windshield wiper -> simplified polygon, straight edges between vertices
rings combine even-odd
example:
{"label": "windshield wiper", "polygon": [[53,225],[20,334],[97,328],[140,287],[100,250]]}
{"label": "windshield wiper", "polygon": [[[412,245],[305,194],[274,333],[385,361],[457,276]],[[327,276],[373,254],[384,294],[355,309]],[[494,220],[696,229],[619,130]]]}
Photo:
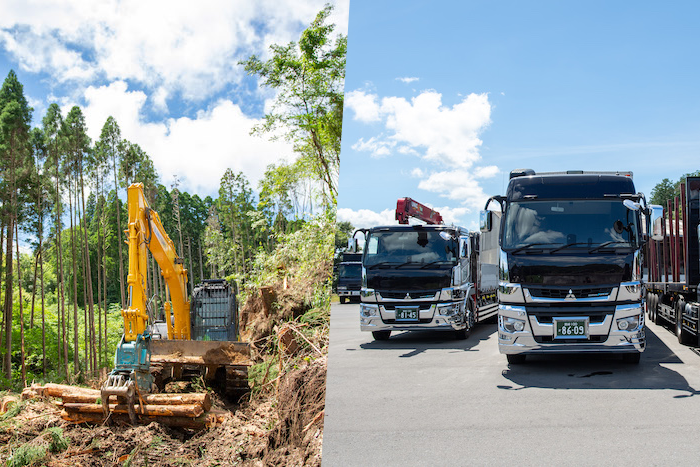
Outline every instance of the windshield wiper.
{"label": "windshield wiper", "polygon": [[612,244],[625,243],[630,243],[627,241],[610,241],[603,243],[589,250],[588,253],[592,253],[607,246]]}
{"label": "windshield wiper", "polygon": [[548,252],[551,254],[558,251],[565,249],[572,246],[579,245],[589,245],[589,243],[587,242],[573,242],[551,250]]}
{"label": "windshield wiper", "polygon": [[383,261],[367,267],[367,269],[372,269],[380,267],[387,266],[391,267],[392,265],[397,264],[387,261]]}
{"label": "windshield wiper", "polygon": [[422,268],[419,269],[425,269],[430,267],[436,264],[441,263],[447,263],[451,264],[454,262],[450,260],[438,260],[426,264],[420,267]]}
{"label": "windshield wiper", "polygon": [[525,245],[510,251],[509,254],[514,254],[534,246],[551,245],[555,245],[559,243],[557,242],[549,242],[547,243],[533,243]]}
{"label": "windshield wiper", "polygon": [[406,261],[406,262],[396,265],[395,268],[398,269],[405,266],[413,264],[417,264],[416,263],[415,261]]}

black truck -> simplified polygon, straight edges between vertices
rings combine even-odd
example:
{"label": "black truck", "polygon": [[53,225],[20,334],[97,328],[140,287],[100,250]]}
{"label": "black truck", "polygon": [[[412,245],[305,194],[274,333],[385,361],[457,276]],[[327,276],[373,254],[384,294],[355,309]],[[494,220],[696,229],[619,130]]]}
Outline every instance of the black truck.
{"label": "black truck", "polygon": [[342,259],[338,266],[338,277],[336,290],[341,304],[345,303],[346,300],[360,302],[360,297],[362,270],[362,253],[346,252],[342,254]]}
{"label": "black truck", "polygon": [[[523,363],[527,354],[542,353],[595,352],[620,353],[627,362],[638,363],[645,346],[642,275],[642,253],[645,242],[643,226],[651,212],[642,194],[635,191],[631,172],[593,172],[573,171],[553,173],[537,173],[529,168],[511,171],[506,195],[492,197],[486,204],[486,210],[492,201],[500,202],[503,214],[500,239],[498,333],[499,351],[506,355],[509,363]],[[489,210],[481,214],[488,219]]]}

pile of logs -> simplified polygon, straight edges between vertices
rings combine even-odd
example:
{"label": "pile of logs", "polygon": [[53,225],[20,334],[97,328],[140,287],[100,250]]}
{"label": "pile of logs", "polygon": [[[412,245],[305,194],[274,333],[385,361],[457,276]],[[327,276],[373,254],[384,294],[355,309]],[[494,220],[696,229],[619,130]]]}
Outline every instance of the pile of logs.
{"label": "pile of logs", "polygon": [[[210,396],[206,393],[187,393],[177,394],[163,393],[161,394],[138,394],[135,410],[140,423],[146,424],[155,421],[164,425],[196,429],[214,426],[221,423],[226,412],[210,410],[212,405]],[[64,420],[75,423],[89,423],[96,424],[105,422],[100,391],[95,389],[49,383],[44,386],[33,384],[23,390],[22,399],[37,397],[49,397],[60,398],[54,403],[63,409],[61,415]],[[129,422],[128,407],[123,401],[115,401],[113,396],[110,402],[110,420],[117,422]]]}

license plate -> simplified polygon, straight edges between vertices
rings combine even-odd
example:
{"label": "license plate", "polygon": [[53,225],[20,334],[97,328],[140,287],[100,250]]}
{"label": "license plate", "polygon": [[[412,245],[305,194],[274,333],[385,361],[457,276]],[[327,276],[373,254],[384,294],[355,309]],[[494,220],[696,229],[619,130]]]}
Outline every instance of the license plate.
{"label": "license plate", "polygon": [[407,308],[396,308],[395,313],[395,320],[411,320],[418,321],[418,308],[405,309]]}
{"label": "license plate", "polygon": [[555,332],[554,339],[575,339],[588,338],[588,318],[554,318]]}

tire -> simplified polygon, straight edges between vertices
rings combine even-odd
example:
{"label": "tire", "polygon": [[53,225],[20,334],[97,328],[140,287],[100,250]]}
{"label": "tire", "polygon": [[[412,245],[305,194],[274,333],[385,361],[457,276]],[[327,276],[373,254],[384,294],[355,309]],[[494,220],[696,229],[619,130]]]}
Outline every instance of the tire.
{"label": "tire", "polygon": [[346,300],[346,298],[344,297],[339,297],[339,300],[340,304],[344,304]]}
{"label": "tire", "polygon": [[384,330],[382,331],[372,331],[372,333],[374,340],[380,341],[384,341],[389,340],[391,334],[391,330]]}
{"label": "tire", "polygon": [[465,329],[454,331],[455,335],[456,340],[464,340],[468,338],[470,334],[470,328],[468,327],[463,328]]}
{"label": "tire", "polygon": [[641,354],[640,352],[637,352],[633,353],[626,353],[622,355],[623,362],[629,364],[634,365],[639,364],[640,360]]}
{"label": "tire", "polygon": [[648,318],[650,322],[656,323],[656,316],[657,310],[656,306],[657,300],[657,295],[652,293],[648,297],[647,305],[648,313]]}
{"label": "tire", "polygon": [[654,294],[653,313],[653,322],[658,325],[662,324],[662,318],[660,315],[659,303],[662,296],[658,294]]}
{"label": "tire", "polygon": [[526,359],[526,355],[524,354],[508,354],[506,355],[508,363],[514,365],[522,364],[524,363]]}
{"label": "tire", "polygon": [[691,336],[689,332],[682,328],[682,320],[683,312],[685,307],[685,303],[683,299],[681,299],[677,302],[676,309],[676,319],[675,328],[677,337],[680,344],[685,345],[690,345],[690,340]]}

